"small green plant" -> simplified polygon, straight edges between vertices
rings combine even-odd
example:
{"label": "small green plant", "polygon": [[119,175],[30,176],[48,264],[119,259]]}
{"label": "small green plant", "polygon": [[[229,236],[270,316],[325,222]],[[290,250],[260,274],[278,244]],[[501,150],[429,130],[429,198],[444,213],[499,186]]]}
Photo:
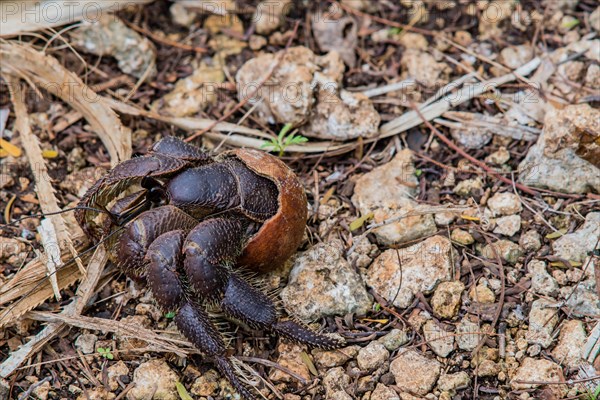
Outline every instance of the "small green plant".
{"label": "small green plant", "polygon": [[593,393],[591,393],[592,399],[595,400],[599,398],[600,396],[600,385],[596,387]]}
{"label": "small green plant", "polygon": [[400,34],[402,31],[402,29],[398,27],[393,27],[388,30],[389,35],[392,36]]}
{"label": "small green plant", "polygon": [[190,396],[185,387],[181,382],[176,382],[176,388],[181,400],[192,400],[194,399]]}
{"label": "small green plant", "polygon": [[594,389],[593,393],[592,391],[588,389],[586,394],[585,392],[581,398],[585,400],[596,400],[599,398],[600,394],[600,386],[598,386]]}
{"label": "small green plant", "polygon": [[100,347],[97,349],[99,354],[104,358],[109,360],[113,360],[114,358],[113,354],[111,353],[111,349],[109,348],[104,348]]}
{"label": "small green plant", "polygon": [[579,20],[574,18],[566,21],[562,24],[562,27],[567,30],[569,30],[580,24],[580,22]]}
{"label": "small green plant", "polygon": [[281,130],[276,138],[271,138],[269,142],[266,142],[261,145],[261,148],[272,148],[268,151],[279,151],[279,157],[283,156],[285,151],[288,146],[293,145],[300,144],[308,142],[308,138],[300,135],[291,134],[287,135],[292,128],[292,124],[287,122]]}
{"label": "small green plant", "polygon": [[176,315],[174,311],[170,311],[166,313],[165,316],[167,319],[171,319],[175,317],[175,315]]}

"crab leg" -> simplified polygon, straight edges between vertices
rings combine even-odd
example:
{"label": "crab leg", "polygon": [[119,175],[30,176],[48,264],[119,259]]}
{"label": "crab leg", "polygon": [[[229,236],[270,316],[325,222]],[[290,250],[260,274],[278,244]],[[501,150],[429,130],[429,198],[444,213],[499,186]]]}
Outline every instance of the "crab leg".
{"label": "crab leg", "polygon": [[280,334],[292,340],[315,347],[330,349],[341,347],[342,342],[328,336],[315,333],[301,324],[291,320],[279,321],[275,306],[267,296],[252,286],[225,266],[235,261],[243,247],[246,225],[243,220],[213,218],[202,222],[193,229],[189,234],[184,245],[185,258],[183,263],[186,274],[195,290],[199,294],[204,298],[209,298],[221,295],[220,301],[223,311],[230,316],[246,323],[252,328],[269,330]]}
{"label": "crab leg", "polygon": [[162,234],[149,246],[145,260],[148,264],[147,279],[154,296],[161,307],[165,310],[176,311],[175,322],[179,330],[199,349],[205,354],[213,358],[216,366],[243,398],[249,400],[255,399],[251,392],[244,386],[235,373],[234,369],[226,354],[226,347],[220,334],[212,323],[206,311],[185,297],[184,290],[177,271],[177,266],[180,265],[185,234],[184,230],[177,230]]}
{"label": "crab leg", "polygon": [[119,240],[116,255],[118,258],[116,262],[119,267],[131,276],[135,278],[140,276],[144,266],[144,257],[149,246],[159,236],[166,232],[178,229],[189,230],[198,223],[198,221],[176,207],[170,205],[166,205],[149,210],[142,213],[135,219],[125,225],[124,231]]}
{"label": "crab leg", "polygon": [[279,321],[275,307],[272,302],[265,294],[253,287],[243,279],[232,273],[229,279],[221,304],[223,311],[232,317],[242,321],[254,328],[269,330],[284,336],[293,341],[315,347],[326,349],[334,349],[342,346],[343,342],[335,338],[314,332],[300,323],[292,320]]}
{"label": "crab leg", "polygon": [[185,257],[183,264],[186,275],[195,292],[203,298],[208,299],[218,299],[223,292],[230,273],[226,265],[233,265],[244,247],[245,233],[244,224],[242,220],[226,218],[211,218],[200,223],[191,230],[186,239],[183,250]]}

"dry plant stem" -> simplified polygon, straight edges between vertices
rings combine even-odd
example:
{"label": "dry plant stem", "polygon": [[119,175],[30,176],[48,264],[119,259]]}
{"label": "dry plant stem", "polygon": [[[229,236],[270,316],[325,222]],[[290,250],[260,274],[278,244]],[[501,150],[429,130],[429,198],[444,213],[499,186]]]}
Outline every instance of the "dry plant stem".
{"label": "dry plant stem", "polygon": [[124,323],[120,321],[77,315],[56,314],[47,312],[32,311],[27,314],[27,317],[34,320],[55,323],[63,323],[77,328],[105,332],[110,332],[117,333],[125,338],[128,337],[143,340],[152,345],[152,351],[176,353],[179,356],[184,357],[191,353],[199,353],[194,348],[192,344],[184,340],[175,339],[171,338],[166,335],[160,335],[151,330],[131,324]]}
{"label": "dry plant stem", "polygon": [[[148,111],[131,104],[127,104],[121,101],[107,97],[100,97],[100,101],[117,112],[124,114],[135,116],[142,116],[171,124],[185,130],[200,130],[210,126],[214,123],[214,120],[209,119],[182,117],[174,117],[164,116],[152,111]],[[270,136],[256,129],[250,128],[232,123],[220,122],[212,128],[218,131],[229,132],[236,132],[261,137],[270,138]],[[248,137],[248,139],[255,140],[261,143],[264,141]],[[212,134],[207,132],[207,135]]]}
{"label": "dry plant stem", "polygon": [[107,149],[111,159],[111,166],[131,157],[131,136],[129,130],[122,125],[116,113],[99,100],[100,96],[82,81],[78,76],[61,65],[56,58],[49,56],[37,51],[30,46],[0,39],[0,68],[4,75],[10,74],[15,75],[27,81],[32,88],[42,97],[41,92],[37,89],[36,85],[46,90],[59,98],[81,113]]}
{"label": "dry plant stem", "polygon": [[[495,245],[493,245],[487,233],[475,226],[474,226],[484,238],[487,244],[492,250],[498,264],[499,274],[500,272],[501,290],[497,306],[491,325],[491,330],[494,330],[500,318],[504,303],[506,288],[506,281],[504,267],[502,260],[497,250]],[[476,356],[483,346],[485,342],[484,340],[480,340],[477,346],[472,353],[474,358]],[[478,386],[477,384],[478,376],[477,371],[479,366],[479,362],[475,369],[475,379],[474,392]],[[477,395],[475,391],[473,395]]]}
{"label": "dry plant stem", "polygon": [[[467,153],[455,144],[430,123],[423,115],[415,105],[413,109],[426,125],[439,139],[463,157],[467,159],[474,164],[485,170],[488,174],[501,181],[508,184],[513,185],[513,181],[503,176],[498,174],[483,162],[478,160]],[[525,185],[514,183],[515,187],[524,192],[536,197],[540,195],[538,192]]]}
{"label": "dry plant stem", "polygon": [[292,34],[287,42],[284,50],[278,54],[276,59],[274,62],[272,67],[262,80],[258,83],[256,87],[246,98],[241,101],[227,113],[214,122],[206,128],[193,134],[184,141],[189,142],[209,131],[216,126],[219,122],[223,122],[236,112],[251,100],[271,77],[280,64],[283,57],[293,40],[296,36],[299,25],[299,21],[297,21],[294,27]]}
{"label": "dry plant stem", "polygon": [[[40,235],[40,240],[44,249],[45,254],[43,257],[45,258],[48,272],[48,275],[55,298],[59,302],[61,299],[60,290],[58,284],[56,273],[57,269],[63,266],[60,254],[60,248],[58,244],[57,232],[51,219],[45,218],[41,220],[40,225],[37,230]],[[78,266],[81,266],[80,272],[84,275],[85,271],[79,259]],[[56,253],[52,250],[56,248]]]}
{"label": "dry plant stem", "polygon": [[[34,172],[35,188],[42,212],[47,214],[55,213],[48,217],[54,228],[55,237],[44,236],[47,240],[44,244],[46,248],[55,247],[58,253],[56,257],[60,261],[60,247],[66,247],[74,258],[78,255],[74,246],[62,215],[57,213],[61,211],[54,193],[54,189],[48,177],[48,173],[38,138],[32,133],[26,106],[23,101],[26,93],[19,79],[3,73],[4,78],[8,83],[11,100],[13,104],[16,117],[15,126],[21,137],[22,143],[30,165]],[[52,255],[47,254],[47,265],[49,269],[51,282],[56,299],[60,299],[56,275],[52,273],[55,268]],[[86,270],[80,260],[76,258],[77,265],[83,275]],[[51,233],[51,229],[47,229],[48,233]]]}
{"label": "dry plant stem", "polygon": [[391,136],[405,131],[421,124],[423,119],[432,120],[440,116],[449,110],[499,86],[515,80],[517,76],[528,75],[540,65],[541,59],[537,57],[519,68],[514,72],[497,78],[493,78],[487,81],[481,82],[462,88],[454,93],[448,94],[436,102],[420,108],[418,110],[421,116],[417,115],[417,110],[410,111],[391,121],[380,127],[381,137]]}
{"label": "dry plant stem", "polygon": [[582,355],[586,359],[591,363],[594,361],[597,355],[600,350],[600,320],[593,329],[588,338],[584,347]]}
{"label": "dry plant stem", "polygon": [[[185,140],[189,141],[201,134],[213,140],[224,141],[229,144],[240,147],[248,147],[260,149],[265,140],[247,136],[248,135],[264,137],[263,133],[257,130],[238,125],[221,122],[246,103],[240,103],[231,111],[217,121],[207,119],[167,117],[107,98],[102,98],[102,102],[120,113],[135,115],[140,115],[170,123],[186,130],[200,130]],[[430,104],[426,102],[427,106],[422,109],[422,113],[430,120],[437,118],[452,108],[469,100],[492,88],[516,80],[514,72],[501,77],[482,82],[468,88],[464,88],[453,94],[447,95],[438,101]],[[356,141],[345,143],[327,141],[311,142],[300,145],[292,145],[287,148],[288,152],[311,153],[319,153],[323,152],[333,155],[353,151],[356,147]],[[406,113],[381,127],[379,137],[363,140],[364,145],[380,139],[396,135],[421,124],[422,120],[414,110]],[[540,59],[536,58],[517,70],[520,76],[529,75],[540,63]],[[236,132],[242,134],[225,134],[208,131],[215,128],[223,132]],[[455,81],[455,87],[465,82],[467,78],[463,77]],[[439,93],[434,98],[440,97]]]}
{"label": "dry plant stem", "polygon": [[406,89],[415,87],[417,84],[414,79],[407,79],[402,81],[393,83],[386,85],[365,90],[360,92],[369,98],[378,96],[392,92],[406,90]]}
{"label": "dry plant stem", "polygon": [[[107,253],[103,245],[99,245],[88,263],[87,274],[79,286],[73,301],[65,307],[61,313],[56,315],[68,317],[77,316],[81,313],[91,297],[98,282],[105,265],[108,259]],[[0,366],[0,377],[5,378],[9,376],[23,363],[30,357],[41,349],[68,325],[63,322],[51,322],[40,332],[32,339],[10,355]]]}
{"label": "dry plant stem", "polygon": [[[0,311],[0,329],[4,326],[25,313],[39,305],[52,296],[53,291],[47,280],[47,275],[45,266],[41,258],[35,258],[15,274],[13,278],[0,287],[0,307],[15,300],[20,299],[19,301],[8,306]],[[59,286],[62,289],[69,287],[82,277],[77,268],[74,264],[70,263],[57,271],[57,278]],[[67,262],[70,258],[63,255],[63,262]]]}
{"label": "dry plant stem", "polygon": [[[8,37],[18,35],[27,32],[41,31],[47,28],[73,23],[84,19],[88,14],[103,13],[109,12],[114,9],[117,2],[109,1],[88,0],[74,1],[72,2],[62,1],[58,3],[70,3],[68,9],[65,9],[58,13],[58,17],[43,18],[44,11],[30,12],[30,10],[36,10],[39,6],[39,0],[26,0],[11,2],[21,9],[12,14],[8,12],[3,17],[0,37]],[[128,4],[147,4],[153,0],[128,0]]]}
{"label": "dry plant stem", "polygon": [[258,363],[270,367],[278,369],[283,372],[293,377],[297,380],[304,385],[309,384],[304,378],[293,371],[277,363],[264,359],[254,357],[236,356],[235,358],[243,362]]}
{"label": "dry plant stem", "polygon": [[180,43],[166,38],[161,37],[155,34],[148,30],[138,26],[126,20],[121,18],[122,22],[132,29],[148,37],[154,41],[163,44],[181,49],[187,51],[192,51],[201,54],[206,53],[208,49],[201,47],[193,46],[185,44]]}

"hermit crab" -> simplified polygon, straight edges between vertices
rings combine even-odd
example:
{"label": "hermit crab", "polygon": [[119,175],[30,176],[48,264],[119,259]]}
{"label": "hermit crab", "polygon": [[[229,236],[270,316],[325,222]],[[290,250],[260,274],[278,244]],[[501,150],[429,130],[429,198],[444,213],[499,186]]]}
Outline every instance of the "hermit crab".
{"label": "hermit crab", "polygon": [[[244,149],[233,150],[213,157],[198,148],[173,137],[166,137],[155,144],[146,155],[122,162],[97,181],[84,196],[76,213],[77,221],[94,241],[107,240],[115,264],[134,279],[146,281],[157,303],[164,311],[175,313],[174,320],[179,330],[202,352],[213,359],[216,366],[245,399],[254,399],[253,395],[236,374],[222,336],[211,319],[209,308],[216,306],[229,318],[243,322],[251,328],[268,330],[295,341],[319,348],[332,349],[343,345],[342,340],[329,335],[316,333],[295,319],[282,319],[270,298],[245,279],[248,271],[259,273],[278,267],[295,252],[301,242],[307,218],[307,200],[303,189],[295,174],[279,159],[260,151]],[[106,211],[99,214],[94,208]]]}

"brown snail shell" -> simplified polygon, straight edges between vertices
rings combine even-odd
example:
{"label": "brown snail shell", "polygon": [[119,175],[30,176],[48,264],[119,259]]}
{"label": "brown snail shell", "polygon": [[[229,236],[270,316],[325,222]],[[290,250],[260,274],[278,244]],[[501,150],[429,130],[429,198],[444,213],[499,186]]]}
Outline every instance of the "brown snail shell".
{"label": "brown snail shell", "polygon": [[283,264],[296,251],[302,240],[307,220],[307,199],[303,188],[294,172],[280,160],[266,153],[257,150],[247,149],[239,149],[227,153],[235,156],[254,172],[273,181],[279,190],[278,202],[279,206],[277,213],[265,222],[259,230],[248,242],[238,262],[239,266],[244,266],[254,271],[261,272],[272,270]]}

